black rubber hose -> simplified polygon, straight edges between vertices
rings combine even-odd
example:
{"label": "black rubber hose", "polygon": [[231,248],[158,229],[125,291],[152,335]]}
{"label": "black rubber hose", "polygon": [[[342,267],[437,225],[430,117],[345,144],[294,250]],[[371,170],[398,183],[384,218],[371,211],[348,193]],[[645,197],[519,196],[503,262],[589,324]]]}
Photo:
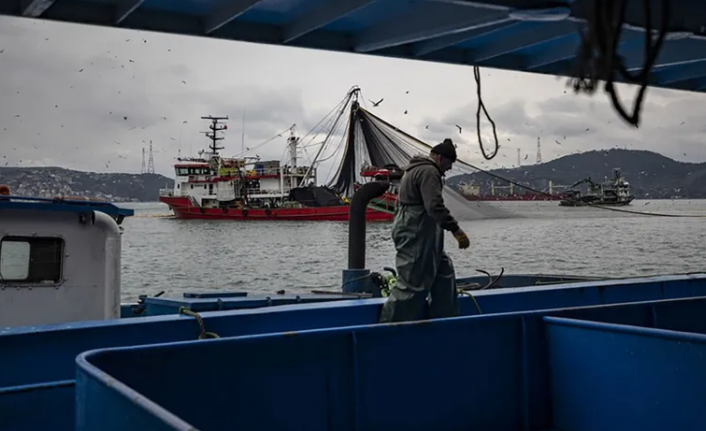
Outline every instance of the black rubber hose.
{"label": "black rubber hose", "polygon": [[371,200],[384,194],[390,186],[389,182],[375,181],[366,184],[359,188],[353,196],[350,207],[349,220],[348,266],[348,269],[365,269],[366,229],[366,214],[368,206]]}

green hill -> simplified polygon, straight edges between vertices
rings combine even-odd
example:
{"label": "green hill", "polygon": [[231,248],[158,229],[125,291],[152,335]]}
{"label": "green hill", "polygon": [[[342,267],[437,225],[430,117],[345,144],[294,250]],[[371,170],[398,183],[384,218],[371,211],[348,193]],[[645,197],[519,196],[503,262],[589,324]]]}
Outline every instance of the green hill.
{"label": "green hill", "polygon": [[99,197],[117,202],[157,201],[160,188],[172,188],[175,180],[156,174],[99,173],[78,171],[55,167],[2,167],[0,171],[0,183],[9,185],[13,194],[17,195],[39,197],[52,197],[60,195],[73,196]]}

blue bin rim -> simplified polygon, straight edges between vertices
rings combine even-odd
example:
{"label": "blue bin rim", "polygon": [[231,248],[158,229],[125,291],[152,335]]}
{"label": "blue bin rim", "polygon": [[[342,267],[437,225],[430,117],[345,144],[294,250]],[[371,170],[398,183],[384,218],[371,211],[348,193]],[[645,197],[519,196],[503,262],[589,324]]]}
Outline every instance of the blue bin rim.
{"label": "blue bin rim", "polygon": [[[374,329],[390,328],[402,325],[406,326],[425,325],[447,325],[462,320],[470,322],[501,320],[511,318],[521,318],[541,315],[547,313],[583,309],[610,308],[614,307],[684,302],[706,299],[705,297],[696,297],[592,306],[526,311],[485,315],[462,316],[451,318],[385,324],[359,325],[331,328],[322,328],[299,331],[248,335],[213,339],[180,341],[132,346],[124,346],[95,349],[80,353],[76,358],[76,364],[79,369],[95,378],[100,384],[112,388],[176,430],[183,431],[193,431],[193,426],[184,421],[174,414],[125,384],[119,381],[90,362],[91,358],[111,353],[149,348],[147,349],[194,345],[201,343],[229,343],[251,339],[266,339],[286,337],[316,333],[322,336],[329,334],[353,332],[367,332]],[[590,329],[618,331],[632,334],[695,342],[706,345],[706,335],[660,329],[648,328],[550,316],[543,316],[542,320],[547,323],[558,325],[579,327]]]}
{"label": "blue bin rim", "polygon": [[656,328],[652,328],[622,324],[609,323],[580,319],[551,316],[545,316],[542,320],[546,323],[558,326],[574,327],[584,329],[599,331],[608,331],[654,338],[686,342],[692,342],[700,344],[706,344],[706,334],[697,333]]}
{"label": "blue bin rim", "polygon": [[135,390],[89,363],[86,357],[93,356],[97,353],[104,352],[108,350],[119,350],[117,349],[106,349],[102,350],[94,350],[80,354],[76,359],[76,363],[83,371],[92,376],[101,384],[105,386],[114,388],[117,392],[125,397],[174,429],[182,431],[193,431],[194,427],[159,405]]}
{"label": "blue bin rim", "polygon": [[[366,332],[373,329],[389,328],[398,326],[435,325],[446,325],[462,320],[471,322],[480,321],[486,321],[542,316],[544,322],[562,325],[569,325],[601,329],[620,327],[627,331],[633,331],[637,330],[643,333],[665,334],[678,335],[682,340],[684,335],[695,336],[694,340],[706,341],[706,335],[692,333],[614,324],[546,315],[548,313],[634,306],[644,306],[706,300],[706,296],[679,298],[613,304],[544,309],[540,310],[521,311],[483,315],[474,315],[395,323],[354,325],[339,327],[319,328],[297,331],[242,335],[233,337],[226,337],[214,339],[174,341],[159,343],[91,349],[81,353],[75,358],[77,366],[101,380],[111,380],[118,384],[110,375],[101,371],[89,362],[90,358],[110,353],[140,349],[195,345],[199,343],[229,343],[235,340],[262,339],[286,337],[316,333],[321,334],[353,332]],[[116,386],[111,382],[110,386]]]}

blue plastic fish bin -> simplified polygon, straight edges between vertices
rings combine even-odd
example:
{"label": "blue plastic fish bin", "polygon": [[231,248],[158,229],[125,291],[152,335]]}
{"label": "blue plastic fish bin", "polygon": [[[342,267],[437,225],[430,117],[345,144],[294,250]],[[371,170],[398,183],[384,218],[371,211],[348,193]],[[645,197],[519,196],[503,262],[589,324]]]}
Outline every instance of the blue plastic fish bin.
{"label": "blue plastic fish bin", "polygon": [[[74,403],[75,359],[78,354],[92,349],[125,346],[131,346],[192,340],[198,335],[198,326],[192,317],[167,315],[102,322],[89,322],[0,330],[0,411],[2,415],[2,431],[29,431],[51,429],[55,431],[70,431],[74,429]],[[695,297],[706,293],[706,275],[688,275],[583,283],[559,286],[478,292],[476,297],[484,314],[540,310],[539,314],[592,319],[602,321],[706,333],[706,319],[699,317],[706,314],[706,299],[697,299],[676,305],[670,301],[656,305],[630,305],[622,307],[598,307],[563,312],[555,309],[673,298]],[[206,329],[225,337],[372,324],[377,321],[383,300],[370,299],[274,307],[260,309],[202,313]],[[476,310],[469,298],[462,297],[460,310],[466,315],[476,314]],[[51,415],[37,415],[37,409],[51,411]],[[684,320],[682,316],[692,316],[692,321]],[[693,311],[682,311],[689,306]]]}
{"label": "blue plastic fish bin", "polygon": [[[631,430],[703,430],[703,407],[706,403],[706,335],[559,318],[545,318],[539,313],[470,317],[391,325],[364,326],[104,350],[85,353],[77,358],[76,431],[139,430],[247,430],[376,431],[482,430],[486,431],[543,430],[580,431]],[[198,379],[185,381],[179,377],[185,369],[198,370]],[[682,321],[695,317],[681,315]]]}

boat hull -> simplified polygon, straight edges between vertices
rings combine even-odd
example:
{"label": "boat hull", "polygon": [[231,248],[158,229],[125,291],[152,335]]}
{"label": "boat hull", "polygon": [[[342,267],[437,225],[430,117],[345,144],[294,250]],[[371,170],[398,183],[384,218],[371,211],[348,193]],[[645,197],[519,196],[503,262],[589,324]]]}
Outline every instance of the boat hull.
{"label": "boat hull", "polygon": [[559,196],[554,196],[534,194],[524,194],[520,195],[498,195],[494,196],[490,195],[463,195],[467,200],[472,201],[555,201],[563,199]]}
{"label": "boat hull", "polygon": [[611,201],[593,200],[589,201],[573,200],[572,199],[560,201],[560,206],[569,207],[574,207],[597,206],[626,206],[630,205],[634,198],[630,196],[630,198],[624,200],[618,201]]}
{"label": "boat hull", "polygon": [[[349,206],[314,207],[292,208],[260,209],[205,208],[193,206],[187,197],[160,197],[160,202],[167,204],[173,212],[176,218],[183,219],[254,220],[310,221],[349,221]],[[369,208],[366,214],[366,221],[389,221],[393,220],[393,214],[374,210]]]}

